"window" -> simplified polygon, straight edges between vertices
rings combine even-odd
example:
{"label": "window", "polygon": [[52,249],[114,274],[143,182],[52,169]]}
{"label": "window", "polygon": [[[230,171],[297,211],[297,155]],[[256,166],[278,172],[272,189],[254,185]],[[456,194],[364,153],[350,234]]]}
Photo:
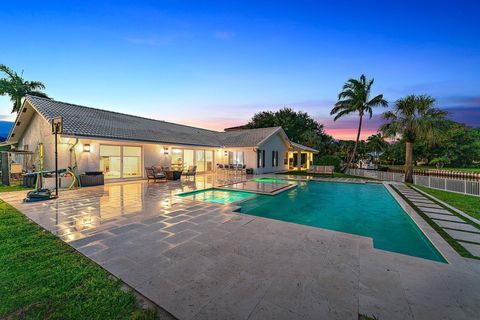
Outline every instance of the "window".
{"label": "window", "polygon": [[228,163],[231,164],[244,164],[244,152],[236,151],[230,151],[228,154]]}
{"label": "window", "polygon": [[183,150],[179,149],[172,149],[172,151],[171,164],[172,168],[179,170],[183,170],[184,166],[183,154]]}
{"label": "window", "polygon": [[264,168],[265,166],[265,150],[257,150],[257,167],[260,168]]}
{"label": "window", "polygon": [[141,169],[141,147],[122,146],[100,145],[100,169],[104,174],[106,179],[140,177],[142,172]]}
{"label": "window", "polygon": [[272,167],[278,167],[278,151],[272,151]]}

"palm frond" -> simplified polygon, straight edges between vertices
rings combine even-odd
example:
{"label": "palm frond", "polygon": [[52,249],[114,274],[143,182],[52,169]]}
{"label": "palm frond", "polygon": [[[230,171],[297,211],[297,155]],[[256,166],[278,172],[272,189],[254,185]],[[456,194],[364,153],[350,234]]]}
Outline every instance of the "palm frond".
{"label": "palm frond", "polygon": [[37,91],[36,90],[28,92],[29,95],[40,97],[51,99],[48,95],[40,91]]}
{"label": "palm frond", "polygon": [[27,81],[26,84],[29,88],[29,89],[34,90],[41,90],[45,89],[45,85],[41,82],[37,81]]}
{"label": "palm frond", "polygon": [[353,110],[352,110],[346,109],[348,110],[343,110],[337,113],[335,117],[334,116],[334,121],[338,120],[340,118],[353,112],[355,111]]}
{"label": "palm frond", "polygon": [[0,64],[0,71],[6,74],[12,79],[16,78],[18,76],[17,73],[12,70],[5,65],[4,64]]}

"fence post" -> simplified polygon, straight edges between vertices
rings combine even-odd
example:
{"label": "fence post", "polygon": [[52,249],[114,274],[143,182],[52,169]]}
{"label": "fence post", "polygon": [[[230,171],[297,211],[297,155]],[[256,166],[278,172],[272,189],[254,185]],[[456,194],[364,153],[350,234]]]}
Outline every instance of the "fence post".
{"label": "fence post", "polygon": [[464,183],[464,194],[467,194],[467,181],[465,178]]}
{"label": "fence post", "polygon": [[432,176],[428,175],[428,186],[431,187],[431,177]]}

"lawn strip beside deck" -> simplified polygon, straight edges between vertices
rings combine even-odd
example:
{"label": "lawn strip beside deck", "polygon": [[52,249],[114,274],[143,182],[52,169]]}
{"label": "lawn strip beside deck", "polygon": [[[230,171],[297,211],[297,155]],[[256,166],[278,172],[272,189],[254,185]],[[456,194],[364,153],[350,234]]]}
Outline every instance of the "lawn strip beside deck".
{"label": "lawn strip beside deck", "polygon": [[134,293],[123,288],[121,282],[97,265],[60,240],[55,236],[29,220],[25,216],[8,204],[0,200],[0,296],[2,300],[0,307],[0,318],[59,319],[153,319],[156,313],[151,310],[143,310],[137,304],[137,299]]}
{"label": "lawn strip beside deck", "polygon": [[444,240],[460,255],[464,257],[480,260],[480,258],[473,255],[456,240],[452,237],[446,232],[420,209],[411,201],[400,191],[393,185],[391,185],[392,189],[396,192],[428,223],[437,233],[441,235]]}
{"label": "lawn strip beside deck", "polygon": [[[467,195],[434,189],[421,186],[415,185],[415,187],[428,194],[458,209],[472,217],[480,220],[480,197]],[[458,215],[459,214],[449,208],[444,206],[440,203],[434,199],[430,198],[431,200],[445,208],[451,212]]]}

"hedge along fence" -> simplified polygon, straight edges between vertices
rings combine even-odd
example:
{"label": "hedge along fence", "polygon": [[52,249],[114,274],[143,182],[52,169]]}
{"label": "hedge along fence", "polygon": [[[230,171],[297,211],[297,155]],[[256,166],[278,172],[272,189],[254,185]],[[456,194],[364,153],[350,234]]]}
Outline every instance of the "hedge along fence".
{"label": "hedge along fence", "polygon": [[[453,179],[441,177],[419,175],[415,174],[413,177],[414,184],[440,190],[476,196],[480,196],[480,181],[464,179]],[[396,172],[387,172],[370,170],[356,169],[348,169],[347,173],[354,175],[367,177],[387,181],[391,181],[404,182],[404,174]]]}
{"label": "hedge along fence", "polygon": [[316,158],[314,158],[314,164],[316,165],[329,166],[334,166],[335,170],[335,171],[339,171],[341,166],[341,160],[339,157],[331,155],[326,155]]}

